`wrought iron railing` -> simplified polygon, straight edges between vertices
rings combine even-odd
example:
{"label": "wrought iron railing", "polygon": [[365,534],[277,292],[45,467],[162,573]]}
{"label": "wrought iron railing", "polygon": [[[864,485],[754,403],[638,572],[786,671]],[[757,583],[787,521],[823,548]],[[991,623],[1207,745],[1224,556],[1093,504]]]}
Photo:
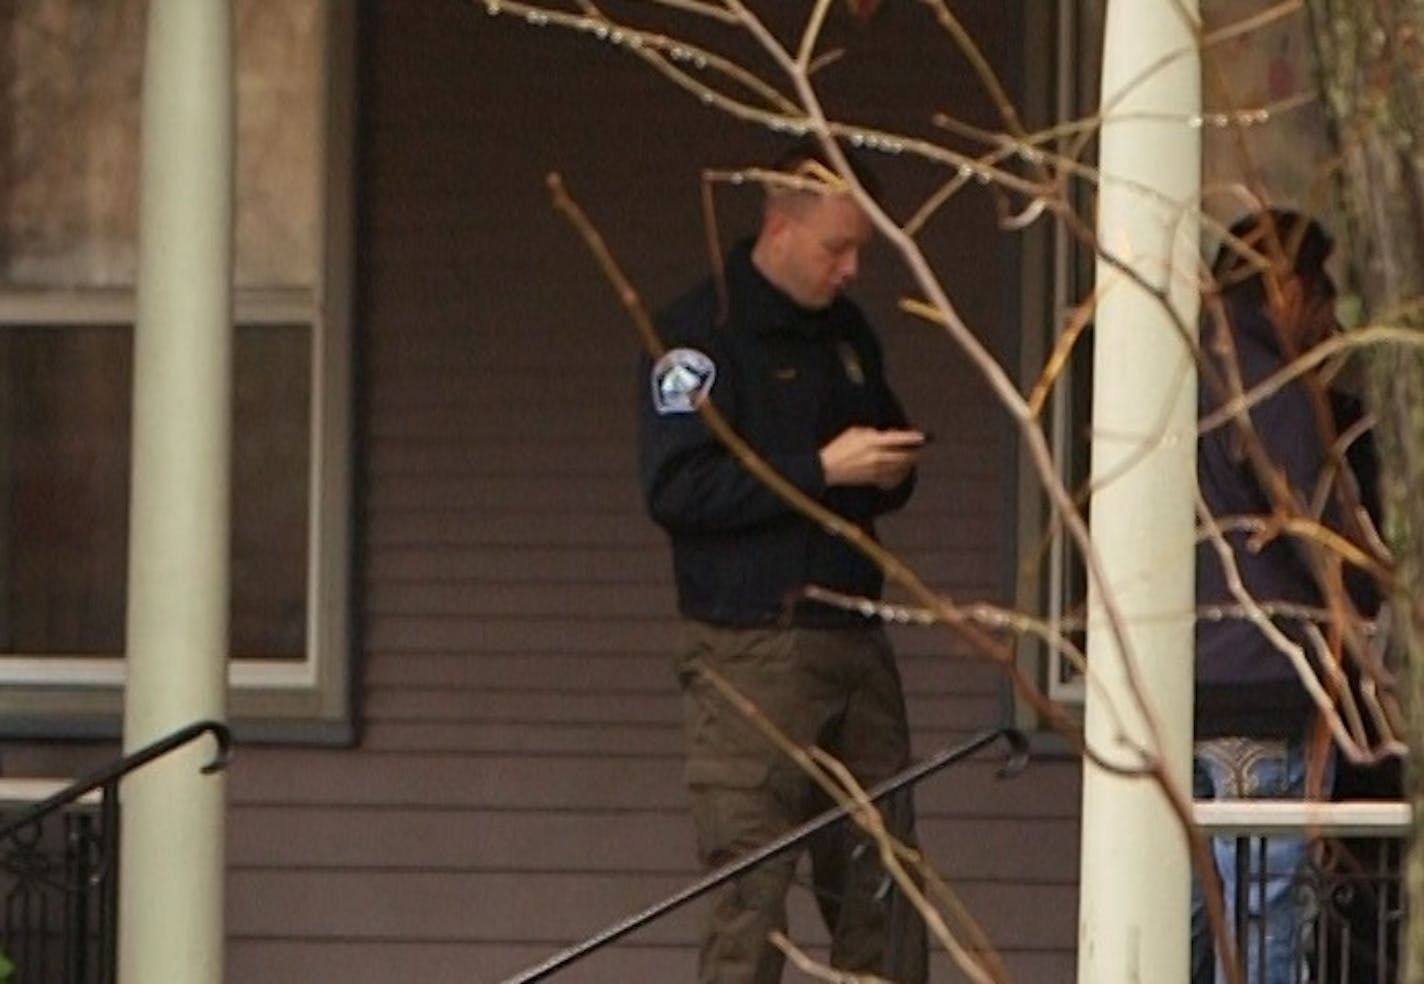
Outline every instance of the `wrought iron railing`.
{"label": "wrought iron railing", "polygon": [[124,776],[208,733],[212,735],[219,748],[202,770],[205,774],[223,769],[228,761],[231,734],[223,723],[201,720],[66,784],[29,780],[5,780],[0,789],[0,950],[14,967],[12,984],[112,984],[116,975],[119,803],[118,786]]}
{"label": "wrought iron railing", "polygon": [[[1316,839],[1319,848],[1308,871],[1298,880],[1294,894],[1309,925],[1309,948],[1301,953],[1294,980],[1269,984],[1394,984],[1398,980],[1397,953],[1403,903],[1400,873],[1404,845],[1411,826],[1408,804],[1397,802],[1310,803],[1256,800],[1244,802],[1200,802],[1195,805],[1196,824],[1208,835],[1235,839],[1238,871],[1249,871],[1250,852],[1261,850],[1262,837],[1305,834]],[[822,829],[845,818],[848,809],[836,807],[643,910],[505,980],[502,984],[535,984],[565,969],[771,858],[797,848]],[[1009,745],[1010,755],[999,775],[1015,775],[1027,763],[1027,742],[1017,730],[1006,728],[985,732],[927,759],[868,791],[872,799],[886,801],[946,767],[968,758],[1001,739]],[[1249,883],[1244,877],[1238,879],[1236,953],[1247,953],[1250,937],[1262,931],[1247,902]],[[1249,980],[1266,980],[1259,973]]]}
{"label": "wrought iron railing", "polygon": [[[802,846],[815,834],[848,816],[851,808],[838,806],[830,809],[746,855],[717,869],[663,900],[558,953],[541,963],[506,980],[503,984],[530,984],[542,980],[599,951],[632,932],[696,899],[769,859]],[[1010,755],[998,771],[1001,778],[1017,774],[1028,762],[1028,742],[1020,732],[1011,728],[999,728],[979,734],[958,746],[943,750],[866,791],[870,800],[888,801],[948,766],[964,760],[1000,740],[1009,745]]]}
{"label": "wrought iron railing", "polygon": [[[1265,981],[1262,921],[1252,910],[1253,887],[1248,873],[1254,870],[1260,883],[1271,874],[1265,863],[1267,840],[1274,836],[1308,836],[1315,842],[1310,865],[1293,882],[1291,897],[1296,908],[1302,944],[1287,981],[1272,980],[1270,984],[1392,984],[1399,980],[1398,949],[1404,906],[1401,872],[1404,848],[1412,823],[1407,803],[1390,801],[1318,802],[1248,800],[1196,803],[1197,825],[1208,835],[1235,839],[1236,889],[1234,931],[1237,952],[1249,981]],[[1254,953],[1256,966],[1248,966]]]}

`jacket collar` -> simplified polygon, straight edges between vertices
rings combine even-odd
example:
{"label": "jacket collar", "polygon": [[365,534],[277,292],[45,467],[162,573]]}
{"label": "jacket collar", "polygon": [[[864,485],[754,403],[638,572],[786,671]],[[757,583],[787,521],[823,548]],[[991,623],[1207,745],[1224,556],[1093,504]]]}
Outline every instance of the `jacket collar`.
{"label": "jacket collar", "polygon": [[738,243],[728,254],[725,273],[733,323],[743,324],[760,333],[788,332],[812,338],[820,336],[833,329],[841,321],[840,313],[845,302],[839,297],[826,309],[812,309],[801,306],[764,276],[752,260],[753,240],[747,239]]}

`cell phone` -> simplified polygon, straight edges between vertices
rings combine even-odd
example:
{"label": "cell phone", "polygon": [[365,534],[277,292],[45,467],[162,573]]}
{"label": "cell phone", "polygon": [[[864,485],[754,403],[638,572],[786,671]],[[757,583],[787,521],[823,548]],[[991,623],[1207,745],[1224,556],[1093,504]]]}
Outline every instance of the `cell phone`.
{"label": "cell phone", "polygon": [[[933,433],[925,431],[919,431],[920,439],[915,441],[908,440],[896,443],[893,447],[907,449],[916,449],[924,447],[933,440]],[[914,429],[908,426],[904,429]]]}

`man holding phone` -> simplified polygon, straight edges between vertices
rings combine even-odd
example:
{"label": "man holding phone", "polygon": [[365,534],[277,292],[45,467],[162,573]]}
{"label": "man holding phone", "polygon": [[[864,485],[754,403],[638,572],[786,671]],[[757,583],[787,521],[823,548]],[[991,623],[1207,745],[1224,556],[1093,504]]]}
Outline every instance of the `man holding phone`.
{"label": "man holding phone", "polygon": [[[708,429],[696,408],[706,398],[761,457],[798,488],[873,537],[875,517],[903,506],[914,487],[914,470],[927,435],[911,427],[884,377],[880,346],[860,310],[841,293],[858,272],[860,253],[872,237],[873,226],[813,140],[797,144],[775,164],[796,183],[768,185],[760,232],[727,255],[723,281],[708,280],[675,302],[658,318],[667,353],[645,362],[640,413],[640,473],[648,511],[670,536],[684,633],[674,662],[682,689],[688,747],[686,769],[701,862],[710,869],[751,851],[814,815],[828,805],[808,777],[719,694],[701,671],[711,667],[794,741],[832,752],[866,788],[894,774],[909,762],[909,736],[899,672],[882,626],[856,612],[810,600],[802,592],[810,584],[853,596],[879,598],[884,578],[880,569],[854,547],[796,511],[751,474]],[[818,837],[811,849],[817,901],[832,937],[831,962],[837,967],[916,984],[927,978],[924,924],[913,911],[891,914],[885,872],[857,830],[843,822]],[[741,876],[718,893],[702,942],[700,984],[776,984],[784,960],[767,935],[786,928],[785,899],[797,858],[784,854]],[[892,819],[892,829],[909,840],[914,825],[908,807]],[[856,177],[873,196],[873,177],[853,160]]]}

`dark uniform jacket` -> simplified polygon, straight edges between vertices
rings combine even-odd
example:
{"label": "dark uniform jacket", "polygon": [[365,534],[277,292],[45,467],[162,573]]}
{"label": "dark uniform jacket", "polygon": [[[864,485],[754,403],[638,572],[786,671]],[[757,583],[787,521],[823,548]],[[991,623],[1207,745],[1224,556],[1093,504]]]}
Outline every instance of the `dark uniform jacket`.
{"label": "dark uniform jacket", "polygon": [[[1196,739],[1230,736],[1266,738],[1304,738],[1315,709],[1293,665],[1257,627],[1241,615],[1217,619],[1199,616],[1196,625],[1196,678],[1195,729]],[[1296,499],[1308,508],[1327,469],[1332,434],[1322,434],[1308,386],[1297,379],[1250,409],[1251,421],[1267,456],[1283,471]],[[1245,453],[1239,428],[1233,421],[1199,436],[1197,476],[1206,506],[1217,520],[1243,516],[1270,517],[1273,507]],[[1304,543],[1284,532],[1257,549],[1249,547],[1250,531],[1227,531],[1244,588],[1259,602],[1320,607],[1322,593],[1310,569]],[[1247,391],[1287,364],[1279,351],[1271,323],[1262,314],[1237,314],[1232,335],[1244,387]],[[1238,607],[1212,543],[1204,538],[1197,546],[1196,594],[1198,605]],[[1313,654],[1301,619],[1281,617],[1274,620],[1285,635]],[[1206,415],[1219,407],[1221,398],[1204,375],[1200,390],[1200,413]],[[1320,519],[1339,530],[1341,511],[1333,494]],[[1378,602],[1353,578],[1356,605],[1371,611]],[[1359,413],[1332,395],[1337,427],[1347,423],[1340,415]],[[1368,444],[1357,444],[1350,463],[1359,471],[1370,451]],[[1370,476],[1359,475],[1367,491]]]}
{"label": "dark uniform jacket", "polygon": [[657,320],[668,354],[656,363],[643,360],[639,439],[641,484],[650,514],[671,536],[680,612],[692,618],[720,625],[750,626],[786,623],[813,627],[862,624],[862,616],[796,598],[802,586],[812,584],[859,596],[879,597],[883,578],[878,568],[849,544],[801,516],[743,467],[709,430],[692,406],[704,391],[744,440],[795,486],[873,535],[873,516],[902,506],[912,490],[913,477],[888,492],[872,486],[826,488],[818,450],[849,426],[904,427],[905,415],[884,380],[880,348],[858,307],[843,297],[824,310],[805,310],[765,279],[752,263],[750,242],[732,250],[726,261],[727,315],[721,316],[718,290],[711,279],[673,303]]}

